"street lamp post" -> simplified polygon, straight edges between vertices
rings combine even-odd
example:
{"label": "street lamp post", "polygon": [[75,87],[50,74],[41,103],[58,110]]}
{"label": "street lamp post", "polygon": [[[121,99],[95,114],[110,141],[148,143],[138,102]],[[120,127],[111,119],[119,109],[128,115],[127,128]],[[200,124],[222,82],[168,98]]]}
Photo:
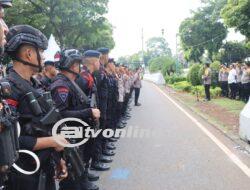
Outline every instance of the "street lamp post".
{"label": "street lamp post", "polygon": [[144,30],[142,27],[142,65],[144,65]]}
{"label": "street lamp post", "polygon": [[176,74],[178,71],[178,66],[179,62],[178,57],[178,38],[179,34],[177,32],[176,37]]}

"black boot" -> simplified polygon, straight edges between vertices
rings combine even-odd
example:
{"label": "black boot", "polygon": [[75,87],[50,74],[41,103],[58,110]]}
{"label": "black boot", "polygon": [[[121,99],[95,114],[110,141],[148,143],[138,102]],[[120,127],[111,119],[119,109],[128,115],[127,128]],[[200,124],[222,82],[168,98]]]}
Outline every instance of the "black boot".
{"label": "black boot", "polygon": [[86,175],[81,182],[81,189],[84,190],[99,190],[99,187],[93,183],[89,181],[87,174],[84,175]]}
{"label": "black boot", "polygon": [[107,165],[101,162],[94,161],[96,162],[92,162],[91,167],[92,170],[101,171],[106,171],[110,169],[111,168]]}
{"label": "black boot", "polygon": [[90,167],[86,168],[85,167],[85,172],[88,178],[88,180],[92,182],[97,181],[99,180],[99,176],[95,174],[89,173],[89,169],[88,168]]}
{"label": "black boot", "polygon": [[111,150],[103,150],[103,154],[106,156],[114,156],[115,154],[115,152]]}
{"label": "black boot", "polygon": [[[115,150],[116,148],[117,147],[107,144],[106,147],[108,150]],[[118,139],[120,138],[116,138],[114,139]]]}
{"label": "black boot", "polygon": [[109,138],[108,141],[111,142],[117,142],[117,139],[113,138]]}
{"label": "black boot", "polygon": [[88,173],[88,177],[89,181],[94,182],[94,181],[98,181],[99,180],[99,176],[91,173]]}
{"label": "black boot", "polygon": [[104,163],[111,163],[113,161],[112,158],[102,155],[100,158],[100,161]]}
{"label": "black boot", "polygon": [[115,146],[115,144],[111,142],[109,142],[108,141],[107,146]]}

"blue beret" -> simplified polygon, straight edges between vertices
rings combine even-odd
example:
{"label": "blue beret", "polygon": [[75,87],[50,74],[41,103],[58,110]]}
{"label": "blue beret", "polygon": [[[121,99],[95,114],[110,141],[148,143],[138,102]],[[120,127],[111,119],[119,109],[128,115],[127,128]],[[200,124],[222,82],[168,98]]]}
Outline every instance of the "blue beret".
{"label": "blue beret", "polygon": [[43,64],[46,66],[55,66],[55,62],[51,61],[47,61]]}
{"label": "blue beret", "polygon": [[100,49],[96,50],[102,54],[108,54],[110,50],[108,49],[110,48],[101,47],[103,48],[98,48]]}
{"label": "blue beret", "polygon": [[85,58],[88,57],[92,57],[99,58],[100,56],[100,52],[93,50],[89,50],[85,51],[83,55]]}

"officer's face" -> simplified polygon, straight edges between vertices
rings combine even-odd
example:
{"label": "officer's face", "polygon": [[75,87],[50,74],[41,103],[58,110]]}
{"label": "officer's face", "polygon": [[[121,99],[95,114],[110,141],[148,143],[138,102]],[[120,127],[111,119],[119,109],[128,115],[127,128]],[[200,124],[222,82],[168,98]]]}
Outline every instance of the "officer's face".
{"label": "officer's face", "polygon": [[103,60],[103,64],[107,65],[106,64],[108,63],[109,59],[109,55],[107,54],[102,54],[101,57],[102,62]]}
{"label": "officer's face", "polygon": [[57,71],[55,67],[53,66],[47,66],[47,68],[51,76],[55,77],[57,75]]}
{"label": "officer's face", "polygon": [[[21,49],[19,54],[21,59],[23,59],[23,60],[38,66],[44,67],[45,56],[44,55],[44,50],[40,49],[38,49],[38,51],[39,55],[37,55],[37,53],[36,49],[32,46],[28,45],[24,45]],[[38,70],[40,69],[35,67],[30,67],[33,71],[34,74],[41,71]],[[40,56],[40,63],[38,58],[39,58]]]}
{"label": "officer's face", "polygon": [[93,61],[94,71],[98,71],[100,68],[100,59],[98,58],[93,58]]}
{"label": "officer's face", "polygon": [[80,72],[80,64],[82,63],[78,62],[75,62],[70,69],[72,71],[79,74]]}
{"label": "officer's face", "polygon": [[9,31],[7,26],[4,20],[4,11],[3,7],[0,6],[0,46],[3,52],[4,45],[6,44],[6,35],[8,32]]}

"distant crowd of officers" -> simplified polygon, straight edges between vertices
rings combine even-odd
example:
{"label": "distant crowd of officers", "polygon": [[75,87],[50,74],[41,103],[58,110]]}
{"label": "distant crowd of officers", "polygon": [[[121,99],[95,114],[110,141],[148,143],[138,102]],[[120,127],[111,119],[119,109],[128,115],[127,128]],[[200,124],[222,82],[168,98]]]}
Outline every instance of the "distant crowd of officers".
{"label": "distant crowd of officers", "polygon": [[246,61],[246,63],[242,64],[238,63],[232,64],[228,67],[225,65],[221,65],[221,67],[219,73],[219,80],[220,86],[222,90],[222,96],[224,97],[228,97],[228,98],[241,100],[245,102],[248,102],[250,94],[250,61]]}
{"label": "distant crowd of officers", "polygon": [[[58,140],[66,145],[72,143],[59,134],[56,141],[51,135],[51,130],[56,121],[54,115],[61,118],[75,118],[83,120],[96,130],[99,129],[110,129],[114,131],[125,127],[130,116],[130,106],[132,93],[135,92],[134,106],[142,106],[138,101],[141,87],[141,80],[142,68],[132,70],[125,66],[116,64],[114,60],[109,58],[109,48],[100,48],[97,50],[88,50],[81,53],[76,49],[66,49],[60,52],[60,60],[56,62],[52,61],[45,61],[44,52],[48,46],[48,41],[44,34],[40,31],[28,25],[19,25],[8,28],[1,16],[1,48],[11,59],[11,64],[8,64],[6,71],[7,75],[0,81],[9,83],[12,91],[8,97],[4,97],[12,112],[18,114],[18,121],[21,127],[21,133],[18,141],[21,150],[28,150],[32,151],[38,155],[41,165],[39,171],[32,175],[25,175],[12,168],[8,174],[8,180],[5,181],[4,188],[8,190],[56,190],[56,180],[59,180],[59,190],[96,190],[100,188],[92,182],[99,180],[98,176],[88,170],[106,171],[110,169],[109,163],[113,161],[112,156],[114,156],[116,147],[115,143],[120,137],[105,138],[101,134],[96,138],[92,138],[85,144],[75,149],[80,156],[80,164],[76,171],[72,171],[72,167],[68,167],[71,160],[64,156],[67,150]],[[20,167],[30,171],[35,167],[36,163],[28,157],[20,154],[17,163]],[[11,7],[11,0],[7,1],[0,1],[0,9]],[[74,174],[79,173],[78,170],[83,173],[80,177]],[[47,97],[51,97],[53,102],[49,101]],[[71,162],[71,166],[75,164]]]}
{"label": "distant crowd of officers", "polygon": [[[221,87],[222,91],[221,96],[223,97],[227,97],[231,99],[236,99],[241,100],[247,103],[249,99],[250,93],[250,61],[246,59],[245,63],[239,64],[241,63],[237,63],[231,64],[228,68],[226,65],[222,64],[220,68],[218,76],[219,86]],[[210,67],[210,64],[206,64],[204,73],[202,76],[203,82],[205,89],[206,101],[210,101],[211,100],[210,93],[210,89],[212,82],[212,71]]]}

